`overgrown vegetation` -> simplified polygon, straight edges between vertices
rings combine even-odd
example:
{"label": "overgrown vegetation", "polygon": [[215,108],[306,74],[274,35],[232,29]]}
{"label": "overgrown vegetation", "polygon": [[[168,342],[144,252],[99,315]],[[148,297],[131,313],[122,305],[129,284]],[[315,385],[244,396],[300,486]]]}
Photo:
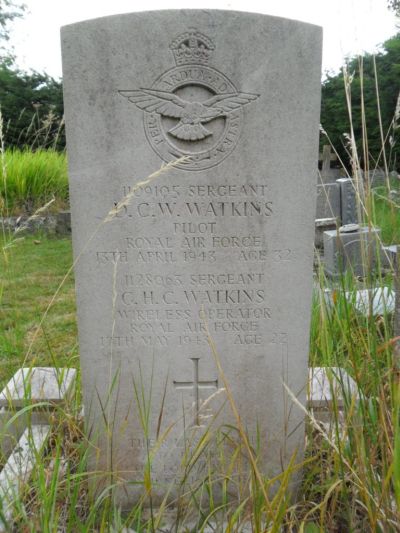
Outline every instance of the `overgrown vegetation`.
{"label": "overgrown vegetation", "polygon": [[[328,134],[339,155],[349,169],[351,165],[352,151],[350,144],[351,134],[349,122],[349,99],[355,139],[360,159],[361,169],[373,169],[379,167],[385,170],[400,170],[399,118],[400,108],[398,101],[400,90],[400,33],[383,43],[381,51],[377,54],[367,54],[349,59],[346,70],[342,70],[337,74],[328,74],[322,86],[321,124]],[[346,94],[346,86],[352,89]],[[367,139],[367,146],[362,145]]]}
{"label": "overgrown vegetation", "polygon": [[375,226],[380,228],[382,233],[382,239],[385,244],[396,244],[400,243],[400,215],[399,211],[400,207],[400,180],[397,180],[389,190],[383,186],[372,189],[371,192],[372,221]]}
{"label": "overgrown vegetation", "polygon": [[7,147],[18,148],[28,148],[34,150],[40,148],[51,148],[61,150],[65,147],[65,140],[63,110],[62,83],[45,74],[35,72],[27,73],[16,69],[12,62],[6,61],[0,64],[0,101],[4,124],[3,129],[4,142]]}
{"label": "overgrown vegetation", "polygon": [[68,207],[68,180],[66,155],[57,151],[40,149],[34,152],[28,149],[23,151],[15,150],[7,150],[4,155],[4,166],[0,170],[0,209],[5,214],[31,214],[36,210],[53,199],[55,200],[53,209],[62,209]]}

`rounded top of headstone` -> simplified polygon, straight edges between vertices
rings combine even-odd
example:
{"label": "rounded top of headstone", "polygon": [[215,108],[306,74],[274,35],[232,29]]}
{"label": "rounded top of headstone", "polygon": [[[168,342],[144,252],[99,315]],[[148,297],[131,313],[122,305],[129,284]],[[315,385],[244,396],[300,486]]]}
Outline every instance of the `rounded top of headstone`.
{"label": "rounded top of headstone", "polygon": [[339,233],[350,233],[358,231],[360,228],[359,224],[354,223],[350,223],[342,226],[339,228]]}

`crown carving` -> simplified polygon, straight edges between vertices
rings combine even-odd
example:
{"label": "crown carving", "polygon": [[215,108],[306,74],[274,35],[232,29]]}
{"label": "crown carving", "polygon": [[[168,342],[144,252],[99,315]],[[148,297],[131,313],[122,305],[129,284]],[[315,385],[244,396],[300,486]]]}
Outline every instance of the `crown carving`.
{"label": "crown carving", "polygon": [[170,48],[174,54],[175,60],[177,65],[192,64],[207,64],[215,48],[213,41],[195,29],[190,29],[189,31],[180,35],[172,41]]}

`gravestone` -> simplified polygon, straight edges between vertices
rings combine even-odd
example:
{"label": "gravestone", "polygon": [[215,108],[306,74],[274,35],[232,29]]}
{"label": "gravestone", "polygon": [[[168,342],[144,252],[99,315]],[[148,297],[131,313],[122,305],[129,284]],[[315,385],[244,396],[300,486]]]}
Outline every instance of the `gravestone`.
{"label": "gravestone", "polygon": [[316,248],[323,248],[323,235],[326,230],[334,230],[340,224],[341,210],[341,204],[340,185],[336,182],[332,183],[318,183],[317,188],[316,216],[315,223],[315,237],[314,242]]}
{"label": "gravestone", "polygon": [[361,171],[360,173],[364,181],[368,186],[373,188],[376,187],[384,186],[388,184],[388,177],[384,169],[380,168],[374,168],[367,171]]}
{"label": "gravestone", "polygon": [[354,183],[351,178],[341,178],[336,181],[340,188],[340,209],[341,225],[355,224],[359,222],[357,212],[357,204],[356,191]]}
{"label": "gravestone", "polygon": [[323,236],[325,231],[335,230],[339,226],[351,224],[358,222],[356,192],[353,180],[350,178],[341,178],[332,183],[321,183],[317,185],[317,204],[315,226],[315,245],[318,249],[323,247]]}
{"label": "gravestone", "polygon": [[207,460],[199,459],[189,472],[182,465],[207,430],[239,423],[231,408],[232,398],[252,447],[260,443],[258,466],[267,477],[278,474],[294,452],[300,459],[304,436],[303,412],[292,402],[285,385],[305,404],[311,300],[318,126],[320,91],[321,32],[319,27],[274,17],[225,11],[185,10],[122,15],[74,24],[62,29],[64,84],[73,236],[84,403],[87,431],[99,449],[91,455],[90,468],[114,474],[110,482],[118,480],[117,501],[125,507],[144,495],[144,475],[151,476],[153,505],[167,494],[176,499],[183,476],[193,491],[207,473]]}
{"label": "gravestone", "polygon": [[341,194],[340,184],[333,182],[334,183],[317,184],[317,200],[316,219],[335,218],[341,219]]}
{"label": "gravestone", "polygon": [[377,273],[382,264],[381,237],[381,230],[378,228],[363,226],[356,224],[350,224],[334,230],[325,231],[323,236],[324,242],[324,251],[325,273],[329,276],[334,278],[339,276],[347,271],[352,273],[356,277],[364,277],[373,272]]}
{"label": "gravestone", "polygon": [[319,180],[323,183],[329,183],[340,177],[341,172],[341,168],[331,168],[331,163],[339,161],[337,155],[333,153],[332,149],[330,145],[324,145],[322,151],[319,156],[319,159],[321,163],[321,169],[319,175]]}

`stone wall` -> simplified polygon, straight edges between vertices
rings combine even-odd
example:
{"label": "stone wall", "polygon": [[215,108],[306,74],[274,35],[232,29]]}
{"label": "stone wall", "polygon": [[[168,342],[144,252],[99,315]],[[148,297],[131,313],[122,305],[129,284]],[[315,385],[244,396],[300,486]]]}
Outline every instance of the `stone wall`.
{"label": "stone wall", "polygon": [[41,231],[50,234],[67,235],[71,233],[71,219],[69,211],[62,211],[56,214],[51,214],[40,216],[16,216],[0,218],[0,225],[4,227],[6,231],[11,231],[18,234],[32,234]]}

